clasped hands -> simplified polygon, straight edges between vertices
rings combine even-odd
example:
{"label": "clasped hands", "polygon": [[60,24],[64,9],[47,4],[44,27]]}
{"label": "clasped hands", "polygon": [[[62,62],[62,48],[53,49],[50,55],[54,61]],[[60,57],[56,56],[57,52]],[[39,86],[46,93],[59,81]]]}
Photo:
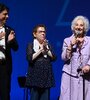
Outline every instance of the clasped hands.
{"label": "clasped hands", "polygon": [[45,39],[41,45],[40,44],[40,49],[42,53],[50,51],[49,50],[48,43],[49,42]]}

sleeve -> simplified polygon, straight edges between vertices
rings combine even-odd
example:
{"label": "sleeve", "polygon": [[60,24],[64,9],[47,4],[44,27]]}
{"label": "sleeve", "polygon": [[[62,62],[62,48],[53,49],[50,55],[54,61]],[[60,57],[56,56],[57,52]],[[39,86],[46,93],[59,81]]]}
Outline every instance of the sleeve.
{"label": "sleeve", "polygon": [[15,51],[17,51],[19,46],[18,47],[18,43],[16,39],[16,34],[14,38],[15,39],[10,40],[12,41],[7,41],[8,39],[8,37],[11,31],[13,30],[15,32],[14,30],[9,27],[6,27],[6,33],[7,31],[6,38],[7,44],[9,48],[11,48]]}
{"label": "sleeve", "polygon": [[18,43],[15,37],[14,39],[8,42],[7,41],[8,46],[14,50],[15,51],[17,51],[19,46],[18,47]]}
{"label": "sleeve", "polygon": [[32,63],[33,62],[32,57],[34,51],[33,50],[33,46],[30,42],[27,46],[26,51],[26,58],[29,63]]}
{"label": "sleeve", "polygon": [[67,52],[66,52],[69,42],[68,44],[66,39],[64,39],[63,44],[61,57],[63,61],[64,60],[65,61],[70,60],[70,57],[67,57]]}
{"label": "sleeve", "polygon": [[[89,58],[87,64],[88,65],[90,66],[90,56],[89,54]],[[90,52],[88,53],[90,54]]]}
{"label": "sleeve", "polygon": [[53,48],[50,44],[49,47],[49,48],[52,54],[52,58],[51,56],[50,59],[51,61],[55,61],[57,58]]}
{"label": "sleeve", "polygon": [[87,64],[89,67],[90,65],[90,37],[87,38],[87,39],[89,47],[89,53],[88,51],[89,58]]}

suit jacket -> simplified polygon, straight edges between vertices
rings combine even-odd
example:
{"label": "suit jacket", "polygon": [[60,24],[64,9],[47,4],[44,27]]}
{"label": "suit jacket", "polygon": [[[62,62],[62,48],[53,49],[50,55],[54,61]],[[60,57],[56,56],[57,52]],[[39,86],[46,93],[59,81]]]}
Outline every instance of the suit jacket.
{"label": "suit jacket", "polygon": [[69,74],[75,76],[77,76],[78,72],[77,71],[78,68],[81,68],[85,66],[86,65],[90,65],[90,37],[86,36],[84,38],[84,42],[80,50],[80,51],[79,53],[79,49],[76,45],[74,46],[73,47],[72,55],[70,59],[67,59],[66,54],[66,50],[67,48],[70,44],[70,42],[73,37],[73,34],[71,37],[65,38],[63,44],[62,55],[61,56],[64,61],[63,71],[64,71]]}
{"label": "suit jacket", "polygon": [[6,34],[5,35],[5,43],[6,49],[5,50],[6,62],[6,66],[8,74],[11,74],[12,70],[12,62],[11,49],[14,49],[12,50],[17,51],[18,49],[18,44],[16,40],[16,38],[15,38],[12,40],[8,42],[8,37],[11,31],[12,30],[14,30],[7,26],[4,26]]}

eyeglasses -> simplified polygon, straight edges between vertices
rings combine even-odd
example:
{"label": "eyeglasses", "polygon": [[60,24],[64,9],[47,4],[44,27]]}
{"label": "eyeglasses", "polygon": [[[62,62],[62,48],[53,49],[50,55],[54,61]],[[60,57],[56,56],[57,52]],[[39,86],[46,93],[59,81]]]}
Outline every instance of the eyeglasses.
{"label": "eyeglasses", "polygon": [[46,33],[46,31],[36,31],[39,33]]}

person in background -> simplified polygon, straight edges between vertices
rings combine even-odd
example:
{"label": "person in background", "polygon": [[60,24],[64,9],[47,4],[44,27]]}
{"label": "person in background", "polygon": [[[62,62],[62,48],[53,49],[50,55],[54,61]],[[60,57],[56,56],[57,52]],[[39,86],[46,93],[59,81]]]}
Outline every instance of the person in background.
{"label": "person in background", "polygon": [[12,65],[11,49],[13,49],[15,52],[18,48],[18,45],[16,40],[15,37],[15,33],[13,29],[7,26],[6,27],[6,22],[8,18],[9,8],[5,5],[1,3],[0,4],[0,100],[10,100],[10,95],[11,81]]}
{"label": "person in background", "polygon": [[[61,91],[59,100],[89,100],[90,98],[90,38],[88,35],[87,37],[87,32],[88,32],[90,28],[90,24],[88,18],[84,16],[80,15],[82,16],[76,16],[73,20],[71,24],[72,35],[71,36],[64,39],[62,51],[61,57],[64,62],[62,77],[61,82]],[[84,78],[84,82],[83,80]]]}
{"label": "person in background", "polygon": [[27,85],[30,89],[30,94],[31,92],[30,98],[31,96],[30,100],[50,100],[50,88],[55,86],[55,82],[52,68],[52,63],[50,63],[56,59],[56,58],[55,54],[54,54],[51,46],[46,39],[46,29],[45,25],[41,24],[37,25],[36,25],[33,30],[33,38],[34,36],[33,42],[28,44],[27,48],[26,52],[27,50],[26,57],[27,55],[27,60],[29,65],[26,81],[26,87]]}

